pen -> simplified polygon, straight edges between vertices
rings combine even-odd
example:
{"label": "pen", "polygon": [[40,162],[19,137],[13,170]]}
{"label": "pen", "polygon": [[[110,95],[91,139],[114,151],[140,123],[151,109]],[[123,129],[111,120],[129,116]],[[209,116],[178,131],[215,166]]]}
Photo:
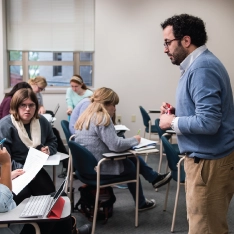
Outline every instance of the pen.
{"label": "pen", "polygon": [[6,140],[6,138],[5,138],[1,140],[0,143],[1,144],[3,144]]}
{"label": "pen", "polygon": [[140,128],[137,133],[138,136],[140,133]]}
{"label": "pen", "polygon": [[0,141],[0,148],[2,151],[3,147],[3,144],[6,140],[6,138],[4,138],[4,139]]}

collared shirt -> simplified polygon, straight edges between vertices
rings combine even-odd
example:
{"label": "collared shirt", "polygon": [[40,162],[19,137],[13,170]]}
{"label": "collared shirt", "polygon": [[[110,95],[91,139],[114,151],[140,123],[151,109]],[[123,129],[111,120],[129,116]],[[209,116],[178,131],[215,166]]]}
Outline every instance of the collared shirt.
{"label": "collared shirt", "polygon": [[[185,58],[180,65],[180,66],[181,78],[185,72],[191,65],[195,60],[198,57],[207,49],[206,45],[202,45],[204,46],[201,46],[196,49]],[[174,120],[174,130],[176,133],[176,134],[180,135],[181,133],[178,127],[179,116],[178,118],[177,116]]]}
{"label": "collared shirt", "polygon": [[[14,202],[12,193],[6,185],[0,184],[0,213],[8,212],[9,211],[15,208],[16,206],[15,202]],[[0,233],[3,234],[19,234],[21,231],[23,227],[23,225],[21,224],[13,224],[15,225],[10,225],[9,228],[0,228]]]}

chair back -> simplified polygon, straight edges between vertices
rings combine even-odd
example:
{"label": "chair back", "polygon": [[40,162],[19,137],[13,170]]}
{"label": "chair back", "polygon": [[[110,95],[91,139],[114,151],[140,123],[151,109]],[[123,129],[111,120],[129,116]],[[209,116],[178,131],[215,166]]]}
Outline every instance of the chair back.
{"label": "chair back", "polygon": [[[96,177],[96,172],[94,169],[97,165],[98,162],[91,152],[89,151],[83,146],[78,143],[73,141],[69,141],[68,143],[72,156],[73,162],[73,166],[76,170],[77,173],[78,171],[78,176],[85,177],[85,175],[95,175]],[[83,182],[81,178],[79,178],[82,182]]]}
{"label": "chair back", "polygon": [[157,130],[157,131],[160,139],[161,137],[164,133],[166,133],[166,131],[161,129],[159,125],[160,121],[160,120],[158,117],[155,121],[155,126]]}
{"label": "chair back", "polygon": [[[165,134],[161,136],[161,139],[163,143],[165,153],[168,161],[168,165],[171,171],[173,179],[176,181],[177,181],[177,174],[178,170],[177,163],[179,162],[180,158],[178,155],[178,152],[176,152],[172,145],[168,140],[166,134]],[[183,182],[184,182],[185,176],[184,168],[181,165],[181,170],[180,181]]]}
{"label": "chair back", "polygon": [[144,125],[145,127],[149,127],[149,122],[151,119],[149,115],[145,109],[141,106],[139,106],[140,110],[143,120]]}
{"label": "chair back", "polygon": [[69,122],[66,120],[62,120],[61,123],[61,125],[65,135],[67,143],[69,142],[69,137],[70,139],[71,135],[69,128]]}

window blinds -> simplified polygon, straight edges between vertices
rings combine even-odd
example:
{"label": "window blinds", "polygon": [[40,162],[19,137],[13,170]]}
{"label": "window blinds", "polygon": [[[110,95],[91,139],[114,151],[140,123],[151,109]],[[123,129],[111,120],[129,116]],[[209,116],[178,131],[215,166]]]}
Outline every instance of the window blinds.
{"label": "window blinds", "polygon": [[8,50],[33,51],[90,51],[90,52],[94,51],[94,0],[7,0],[7,46]]}

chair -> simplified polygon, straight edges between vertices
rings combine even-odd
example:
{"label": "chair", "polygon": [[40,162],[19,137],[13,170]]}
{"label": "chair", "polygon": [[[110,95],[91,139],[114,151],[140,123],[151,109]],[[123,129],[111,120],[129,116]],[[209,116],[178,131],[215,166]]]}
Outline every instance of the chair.
{"label": "chair", "polygon": [[[68,194],[69,194],[69,198],[71,199],[73,186],[73,169],[72,156],[69,148],[69,159],[68,164],[67,175],[69,178],[69,182],[66,186],[65,192]],[[75,136],[73,135],[71,135],[69,128],[69,122],[66,120],[62,120],[61,123],[61,125],[65,135],[67,143],[68,145],[69,140]],[[69,184],[69,192],[68,189],[68,185]]]}
{"label": "chair", "polygon": [[[135,182],[136,184],[136,197],[135,220],[135,226],[138,227],[138,218],[139,186],[139,162],[138,157],[136,157],[137,163],[136,177],[125,176],[120,178],[116,177],[111,179],[100,179],[100,167],[103,162],[104,164],[106,160],[119,160],[126,159],[126,157],[110,158],[112,159],[106,158],[102,159],[98,162],[91,152],[81,145],[73,141],[69,141],[68,145],[71,151],[72,156],[73,160],[73,165],[76,170],[76,174],[79,180],[84,183],[92,186],[96,186],[96,197],[95,204],[93,221],[92,230],[92,234],[96,233],[95,232],[96,220],[97,216],[98,204],[100,188],[114,185]],[[95,179],[89,179],[92,175]],[[86,178],[88,174],[89,178]],[[132,156],[136,155],[129,155]]]}
{"label": "chair", "polygon": [[[156,126],[159,137],[160,153],[160,157],[158,169],[159,174],[161,170],[162,160],[163,155],[165,155],[163,147],[163,142],[162,144],[161,136],[166,133],[166,130],[162,130],[159,125],[160,121],[160,120],[158,117],[155,121],[155,126]],[[180,154],[179,147],[178,149],[178,144],[170,144],[172,145],[172,146],[178,154]],[[168,134],[167,137],[168,141],[170,138],[170,142],[172,143],[172,134]]]}
{"label": "chair", "polygon": [[[167,138],[169,134],[168,135],[167,133],[162,135],[161,138],[163,144],[167,159],[168,163],[168,165],[171,171],[172,179],[176,181],[177,183],[177,188],[175,201],[173,215],[172,223],[171,228],[171,232],[174,232],[174,229],[176,214],[180,189],[180,185],[184,185],[185,179],[185,173],[183,165],[181,164],[184,159],[185,156],[183,155],[179,155],[174,148]],[[168,183],[168,187],[167,189],[165,202],[164,207],[164,211],[166,210],[167,202],[168,198],[169,188],[170,185]]]}
{"label": "chair", "polygon": [[140,110],[143,120],[143,122],[145,127],[144,132],[144,137],[145,139],[145,134],[148,133],[149,135],[149,139],[151,139],[151,133],[158,134],[158,133],[157,129],[155,125],[152,125],[150,116],[149,115],[146,111],[142,106],[139,106]]}

